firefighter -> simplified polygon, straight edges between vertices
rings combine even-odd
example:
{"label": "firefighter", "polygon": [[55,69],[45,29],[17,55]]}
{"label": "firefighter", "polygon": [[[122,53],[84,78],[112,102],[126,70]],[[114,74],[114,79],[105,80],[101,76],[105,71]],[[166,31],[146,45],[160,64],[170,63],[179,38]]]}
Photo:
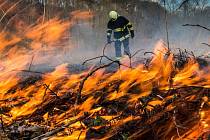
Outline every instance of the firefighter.
{"label": "firefighter", "polygon": [[111,41],[112,31],[113,33],[113,37],[114,37],[113,41],[115,42],[115,51],[116,59],[118,60],[122,57],[121,50],[121,46],[123,43],[124,51],[124,55],[126,55],[130,56],[129,41],[129,37],[134,38],[134,30],[132,25],[129,21],[129,20],[124,17],[119,15],[116,11],[110,11],[109,13],[109,17],[110,19],[107,25],[107,43],[111,44],[109,43],[113,42]]}

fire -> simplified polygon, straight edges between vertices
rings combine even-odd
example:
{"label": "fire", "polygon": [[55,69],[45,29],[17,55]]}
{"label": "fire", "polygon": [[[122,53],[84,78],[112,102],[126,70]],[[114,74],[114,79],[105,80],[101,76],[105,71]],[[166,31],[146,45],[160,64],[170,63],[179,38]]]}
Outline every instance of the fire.
{"label": "fire", "polygon": [[[141,63],[133,69],[123,67],[115,72],[108,73],[103,69],[99,70],[86,79],[81,91],[81,102],[75,103],[81,83],[84,79],[93,69],[84,72],[79,74],[74,74],[68,71],[68,64],[62,64],[56,67],[54,71],[49,72],[29,81],[23,76],[21,70],[26,70],[31,62],[32,54],[38,56],[37,62],[38,64],[54,55],[50,54],[45,57],[41,54],[44,50],[58,50],[55,47],[67,30],[72,27],[77,20],[87,20],[93,17],[93,13],[86,11],[75,11],[70,14],[72,18],[71,22],[62,21],[56,18],[43,23],[27,27],[18,37],[15,33],[8,38],[9,33],[0,33],[0,53],[7,53],[2,58],[0,73],[0,86],[1,92],[0,96],[1,108],[6,108],[5,112],[2,116],[2,120],[6,125],[10,125],[22,119],[27,120],[29,124],[39,124],[47,127],[49,131],[64,125],[65,129],[50,140],[79,139],[85,139],[90,128],[101,129],[101,124],[106,127],[113,126],[111,130],[103,137],[107,139],[116,134],[118,129],[127,123],[140,119],[142,116],[135,117],[130,114],[126,116],[121,115],[131,107],[136,108],[144,104],[138,104],[140,99],[149,95],[153,95],[154,90],[160,90],[164,93],[169,90],[187,86],[199,86],[205,88],[210,88],[210,76],[209,72],[210,68],[201,69],[197,61],[191,56],[182,68],[175,67],[175,55],[167,49],[163,41],[159,41],[155,47],[153,56],[147,67]],[[151,100],[147,101],[147,105],[144,109],[150,111],[156,107],[165,104],[164,95],[155,95]],[[205,129],[209,127],[209,118],[202,122],[202,126]],[[40,122],[33,121],[34,114],[39,114]],[[89,119],[91,126],[81,120],[81,118]],[[27,39],[28,43],[25,47],[19,44]],[[205,112],[200,112],[200,117],[205,119]],[[121,105],[120,107],[114,104],[116,101],[120,101]],[[109,107],[105,108],[103,104],[110,104]],[[167,108],[175,108],[173,105]],[[69,129],[74,129],[73,133]],[[13,46],[10,48],[7,46]],[[28,82],[24,83],[25,80]],[[39,58],[43,56],[44,58]]]}
{"label": "fire", "polygon": [[[155,51],[154,57],[151,61],[149,66],[147,69],[141,64],[134,69],[127,69],[119,70],[114,73],[108,74],[103,71],[99,71],[89,78],[87,80],[82,91],[82,96],[87,96],[83,103],[76,105],[72,104],[68,110],[60,114],[56,114],[53,116],[49,114],[51,112],[45,112],[43,115],[44,121],[55,120],[50,123],[52,128],[58,125],[66,124],[81,117],[86,112],[90,113],[92,116],[104,109],[101,107],[95,108],[94,105],[98,103],[102,96],[105,96],[106,100],[112,101],[121,99],[126,96],[128,97],[128,104],[133,105],[136,103],[138,98],[148,95],[152,92],[153,86],[158,86],[162,90],[168,90],[170,88],[170,78],[173,82],[173,89],[187,85],[193,85],[204,78],[203,75],[205,72],[200,69],[198,63],[192,59],[189,59],[189,61],[181,70],[175,69],[174,65],[173,54],[166,56],[165,55],[166,50],[163,44],[159,44]],[[11,115],[11,118],[3,117],[4,121],[8,123],[12,123],[12,121],[34,113],[41,106],[47,101],[53,100],[55,98],[55,94],[59,97],[61,97],[69,90],[75,94],[77,93],[78,85],[82,79],[88,72],[88,71],[81,74],[72,74],[68,72],[68,64],[64,64],[57,67],[53,72],[44,74],[42,79],[27,87],[28,88],[21,89],[9,95],[5,94],[1,94],[1,100],[5,99],[19,97],[25,98],[25,103],[11,108],[8,114]],[[52,140],[63,139],[72,139],[80,137],[81,139],[85,139],[87,130],[87,128],[82,128],[85,130],[76,130],[68,136],[62,138],[62,132],[60,137],[51,138]],[[12,78],[0,83],[2,91],[6,92],[13,87],[17,85],[20,79],[12,77]],[[152,105],[147,107],[150,111],[154,106],[164,104],[163,100],[159,98],[147,104]],[[116,128],[133,119],[131,116],[127,118],[124,118],[122,122],[113,124]],[[102,93],[98,98],[94,97],[97,92],[106,87],[110,88],[107,93]],[[135,86],[139,88],[136,95],[131,93],[130,88]],[[115,81],[119,81],[120,85],[117,89],[109,84]],[[75,127],[75,129],[79,129],[82,125],[78,125],[78,121],[77,121],[68,127]],[[108,117],[101,115],[107,121],[119,114],[115,114]],[[208,79],[206,79],[200,86],[209,86]],[[174,77],[170,76],[173,71],[177,73]],[[209,127],[206,122],[202,127]],[[44,84],[48,85],[48,89],[42,85]],[[16,104],[16,102],[11,102],[11,104]],[[204,116],[203,112],[201,112],[201,116]]]}
{"label": "fire", "polygon": [[[51,43],[54,43],[59,40],[67,29],[69,28],[70,24],[69,22],[62,22],[61,20],[57,19],[51,19],[43,24],[37,25],[33,27],[29,27],[29,29],[26,29],[25,34],[24,32],[25,37],[32,40],[36,42],[43,42],[49,45],[51,45]],[[35,47],[34,49],[36,49]]]}

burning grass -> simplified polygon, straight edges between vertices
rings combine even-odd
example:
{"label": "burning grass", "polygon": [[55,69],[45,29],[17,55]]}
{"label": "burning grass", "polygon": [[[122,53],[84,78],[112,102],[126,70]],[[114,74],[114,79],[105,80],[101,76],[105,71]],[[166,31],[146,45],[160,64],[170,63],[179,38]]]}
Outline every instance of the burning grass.
{"label": "burning grass", "polygon": [[[114,61],[107,64],[92,68],[88,71],[77,74],[70,73],[66,64],[58,66],[54,71],[38,76],[34,76],[22,79],[17,73],[12,77],[1,83],[0,87],[1,91],[0,105],[1,109],[1,120],[2,134],[11,139],[30,139],[37,140],[43,138],[47,138],[52,140],[67,139],[165,139],[195,139],[209,137],[209,114],[210,79],[209,66],[201,67],[194,57],[185,53],[185,58],[181,53],[177,55],[169,53],[163,43],[159,42],[155,48],[153,57],[148,61],[147,65],[139,64],[134,68],[122,67],[113,73],[106,70],[108,66],[121,64]],[[77,96],[80,92],[80,97]]]}
{"label": "burning grass", "polygon": [[[93,17],[93,13],[82,11],[75,11],[70,14],[72,18],[71,22],[62,21],[55,19],[50,20],[41,24],[35,24],[26,28],[22,29],[16,34],[2,32],[0,35],[0,48],[2,61],[0,67],[0,116],[1,129],[0,136],[1,139],[30,139],[34,140],[43,139],[57,140],[72,139],[149,139],[196,139],[209,137],[209,119],[210,69],[204,59],[205,66],[201,65],[193,54],[185,51],[181,51],[177,54],[171,53],[161,41],[157,43],[151,58],[147,60],[145,64],[141,63],[135,63],[135,67],[131,67],[131,61],[126,59],[120,62],[112,60],[103,54],[109,62],[103,65],[95,66],[84,72],[77,74],[70,72],[68,64],[58,65],[54,71],[44,73],[31,71],[31,66],[34,59],[39,63],[51,60],[55,54],[43,53],[43,51],[49,51],[53,50],[58,52],[56,45],[61,39],[66,30],[73,26],[77,20],[86,20]],[[29,76],[24,73],[31,73]],[[115,68],[110,73],[110,69]]]}

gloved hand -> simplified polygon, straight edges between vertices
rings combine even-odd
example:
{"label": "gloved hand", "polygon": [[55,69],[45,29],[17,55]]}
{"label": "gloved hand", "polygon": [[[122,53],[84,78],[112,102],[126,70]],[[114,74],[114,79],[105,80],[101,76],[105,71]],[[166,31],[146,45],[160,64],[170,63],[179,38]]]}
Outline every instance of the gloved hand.
{"label": "gloved hand", "polygon": [[130,33],[131,34],[131,38],[134,38],[135,34],[134,36],[134,30],[131,30]]}

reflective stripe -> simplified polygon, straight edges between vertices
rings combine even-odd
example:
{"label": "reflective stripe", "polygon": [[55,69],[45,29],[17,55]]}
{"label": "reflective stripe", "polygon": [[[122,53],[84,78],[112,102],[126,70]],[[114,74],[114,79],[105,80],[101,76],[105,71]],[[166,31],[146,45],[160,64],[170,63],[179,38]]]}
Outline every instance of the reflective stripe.
{"label": "reflective stripe", "polygon": [[130,30],[130,31],[135,29],[132,27],[128,29]]}
{"label": "reflective stripe", "polygon": [[129,22],[127,25],[128,26],[129,25],[133,25]]}
{"label": "reflective stripe", "polygon": [[114,29],[114,32],[119,32],[125,30],[122,28],[118,28]]}
{"label": "reflective stripe", "polygon": [[127,26],[122,27],[124,28],[118,28],[114,29],[114,32],[120,32],[125,30]]}
{"label": "reflective stripe", "polygon": [[114,39],[114,41],[122,41],[130,37],[130,34],[126,34],[128,35],[122,37],[118,39]]}
{"label": "reflective stripe", "polygon": [[134,29],[131,23],[129,22],[127,25],[127,26],[131,32],[132,29],[133,31]]}
{"label": "reflective stripe", "polygon": [[112,31],[117,32],[119,32],[124,31],[127,27],[131,30],[133,30],[133,27],[131,23],[130,22],[122,28],[117,28]]}

